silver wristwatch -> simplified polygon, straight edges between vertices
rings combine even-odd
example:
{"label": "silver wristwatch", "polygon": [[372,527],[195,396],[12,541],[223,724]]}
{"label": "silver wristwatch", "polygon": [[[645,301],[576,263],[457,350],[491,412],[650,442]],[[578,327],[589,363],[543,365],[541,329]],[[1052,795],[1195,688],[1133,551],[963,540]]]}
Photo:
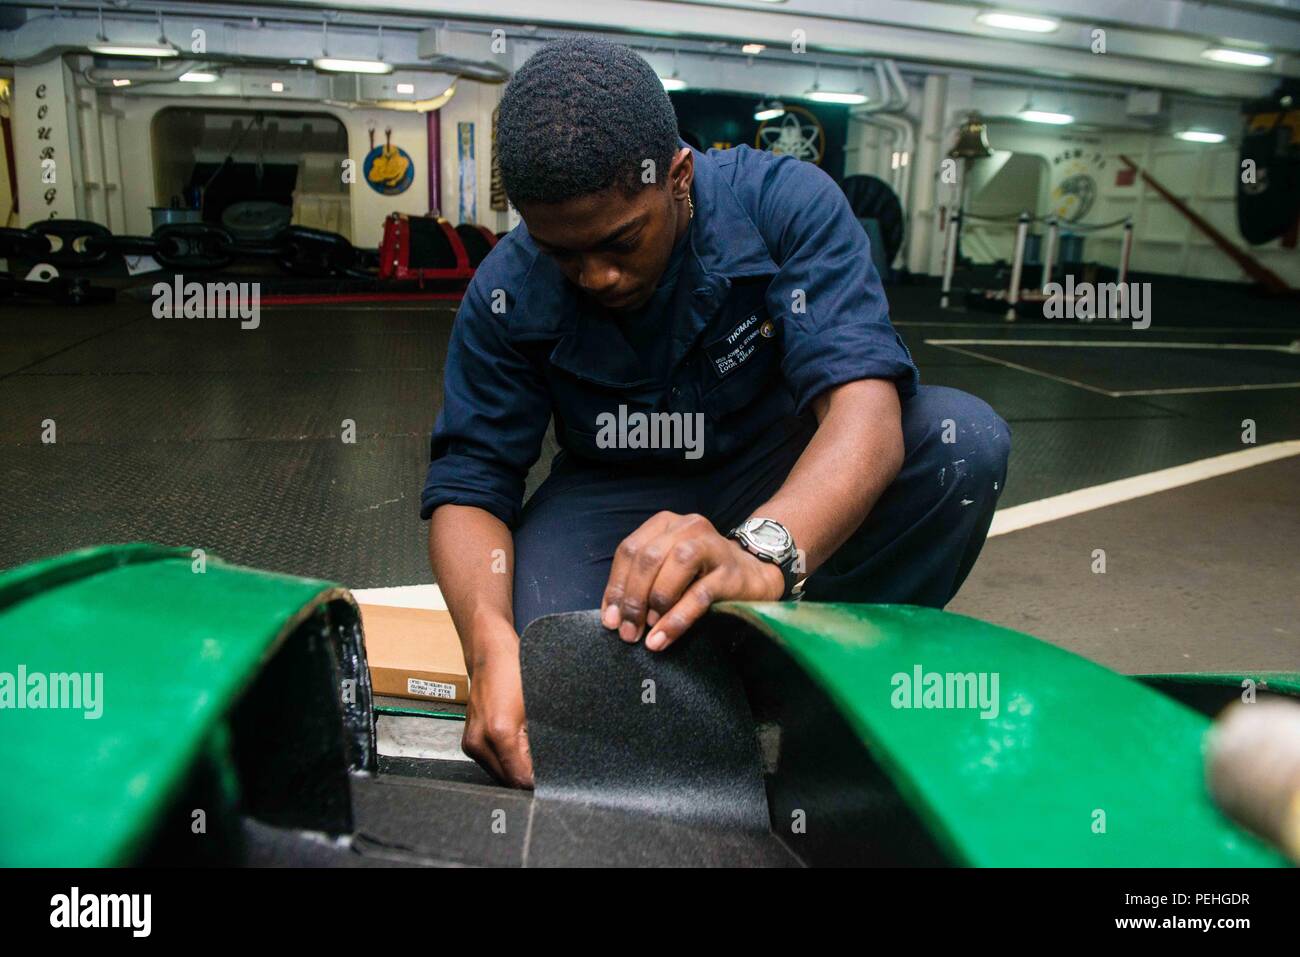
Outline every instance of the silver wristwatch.
{"label": "silver wristwatch", "polygon": [[727,537],[735,540],[746,550],[761,560],[779,566],[785,580],[785,591],[781,598],[782,601],[797,601],[803,597],[803,589],[806,577],[802,555],[795,546],[792,536],[781,523],[763,517],[755,517],[747,520],[729,533]]}

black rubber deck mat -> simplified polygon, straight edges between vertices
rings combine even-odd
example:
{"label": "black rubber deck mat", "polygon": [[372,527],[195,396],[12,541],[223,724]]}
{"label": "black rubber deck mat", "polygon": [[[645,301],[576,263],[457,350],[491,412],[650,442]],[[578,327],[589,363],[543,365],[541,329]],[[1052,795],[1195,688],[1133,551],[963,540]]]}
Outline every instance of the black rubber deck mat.
{"label": "black rubber deck mat", "polygon": [[530,623],[521,640],[521,664],[538,801],[631,811],[701,827],[767,833],[770,825],[754,724],[738,674],[722,644],[696,632],[664,653],[649,653],[642,642],[629,646],[603,627],[595,610],[547,616]]}

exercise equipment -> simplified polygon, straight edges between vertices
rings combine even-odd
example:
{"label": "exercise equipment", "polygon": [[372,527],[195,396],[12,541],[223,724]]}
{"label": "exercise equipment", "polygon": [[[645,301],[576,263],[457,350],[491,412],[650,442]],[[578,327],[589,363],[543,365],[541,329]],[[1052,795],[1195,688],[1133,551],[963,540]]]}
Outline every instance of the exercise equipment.
{"label": "exercise equipment", "polygon": [[1248,102],[1243,108],[1244,117],[1236,198],[1238,228],[1247,242],[1258,245],[1286,236],[1285,244],[1294,245],[1300,213],[1300,106],[1296,106],[1296,98],[1300,93],[1300,84],[1284,82],[1271,96]]}
{"label": "exercise equipment", "polygon": [[341,234],[295,225],[282,225],[285,212],[260,203],[231,207],[231,228],[206,222],[168,223],[158,226],[150,236],[114,236],[104,225],[87,221],[58,219],[39,221],[24,229],[0,229],[0,258],[52,263],[64,272],[103,267],[113,255],[149,256],[166,269],[178,272],[204,272],[259,261],[275,262],[285,274],[314,279],[349,279],[403,282],[448,281],[464,285],[500,238],[482,225],[462,224],[454,227],[444,219],[393,214],[386,220],[379,250],[359,249]]}
{"label": "exercise equipment", "polygon": [[901,203],[897,195],[887,182],[877,177],[863,174],[846,177],[840,184],[856,217],[862,220],[877,220],[883,244],[883,261],[886,269],[879,270],[883,276],[887,273],[902,246],[904,238],[904,215]]}
{"label": "exercise equipment", "polygon": [[1151,175],[1126,156],[1120,155],[1119,160],[1134,171],[1166,201],[1240,268],[1266,292],[1276,295],[1290,295],[1293,291],[1284,280],[1230,240],[1221,232],[1180,198],[1170,191]]}
{"label": "exercise equipment", "polygon": [[385,222],[383,238],[379,250],[379,278],[384,279],[407,280],[467,280],[472,277],[474,268],[458,227],[454,228],[446,219],[439,217],[415,217],[394,213]]}

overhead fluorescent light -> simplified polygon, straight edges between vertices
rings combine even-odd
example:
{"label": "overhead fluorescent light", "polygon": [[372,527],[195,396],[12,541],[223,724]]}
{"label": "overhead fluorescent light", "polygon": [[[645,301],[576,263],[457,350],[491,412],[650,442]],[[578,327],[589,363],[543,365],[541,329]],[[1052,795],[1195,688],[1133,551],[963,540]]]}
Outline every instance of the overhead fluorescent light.
{"label": "overhead fluorescent light", "polygon": [[783,104],[774,100],[769,102],[761,101],[757,106],[753,115],[753,119],[760,122],[776,119],[782,116],[787,112]]}
{"label": "overhead fluorescent light", "polygon": [[333,57],[319,57],[312,61],[316,68],[323,71],[332,72],[368,74],[387,74],[392,72],[393,66],[387,62],[375,60],[364,60]]}
{"label": "overhead fluorescent light", "polygon": [[279,81],[272,81],[270,85],[271,92],[284,92],[284,86],[283,82]]}
{"label": "overhead fluorescent light", "polygon": [[976,21],[992,28],[1043,34],[1054,32],[1060,27],[1060,21],[1054,18],[998,11],[983,11],[975,17]]}
{"label": "overhead fluorescent light", "polygon": [[1030,122],[1054,125],[1066,125],[1074,122],[1075,117],[1070,114],[1027,109],[1017,114],[1020,119]]}
{"label": "overhead fluorescent light", "polygon": [[178,50],[170,44],[163,43],[143,44],[124,44],[105,42],[97,42],[88,45],[87,49],[94,54],[105,56],[149,57],[174,57],[178,55]]}
{"label": "overhead fluorescent light", "polygon": [[116,78],[112,80],[112,85],[115,87],[126,87],[131,85],[131,80],[124,78]]}
{"label": "overhead fluorescent light", "polygon": [[1202,57],[1216,63],[1252,67],[1265,67],[1271,65],[1274,61],[1272,56],[1263,53],[1227,48],[1210,48],[1202,52]]}
{"label": "overhead fluorescent light", "polygon": [[660,77],[661,83],[665,91],[680,91],[687,88],[687,83],[683,80],[675,76],[673,77]]}
{"label": "overhead fluorescent light", "polygon": [[761,53],[767,48],[766,45],[759,43],[747,43],[741,46],[742,52],[748,55],[756,55]]}
{"label": "overhead fluorescent light", "polygon": [[868,96],[860,92],[833,91],[824,90],[813,88],[804,95],[808,99],[822,103],[848,105],[859,105],[868,102]]}
{"label": "overhead fluorescent light", "polygon": [[215,73],[195,70],[186,72],[179,77],[180,82],[207,83],[215,82],[219,80],[219,76]]}
{"label": "overhead fluorescent light", "polygon": [[396,86],[396,93],[401,94],[409,95],[415,93],[415,85],[411,83],[398,83]]}
{"label": "overhead fluorescent light", "polygon": [[1174,133],[1175,138],[1182,140],[1191,142],[1215,144],[1224,142],[1226,138],[1224,134],[1210,131],[1192,130],[1179,131]]}

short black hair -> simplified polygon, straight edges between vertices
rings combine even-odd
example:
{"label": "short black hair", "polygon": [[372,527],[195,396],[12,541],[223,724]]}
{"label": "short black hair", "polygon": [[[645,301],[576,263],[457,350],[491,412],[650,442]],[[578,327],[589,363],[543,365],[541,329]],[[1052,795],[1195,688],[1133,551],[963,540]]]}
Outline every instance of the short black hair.
{"label": "short black hair", "polygon": [[644,160],[653,160],[656,180],[664,177],[678,146],[678,127],[674,108],[656,73],[647,61],[623,45],[595,38],[579,37],[556,40],[543,46],[527,60],[511,80],[501,101],[498,119],[498,153],[505,190],[512,203],[529,202],[555,203],[620,185],[629,195],[648,185],[642,177]]}

